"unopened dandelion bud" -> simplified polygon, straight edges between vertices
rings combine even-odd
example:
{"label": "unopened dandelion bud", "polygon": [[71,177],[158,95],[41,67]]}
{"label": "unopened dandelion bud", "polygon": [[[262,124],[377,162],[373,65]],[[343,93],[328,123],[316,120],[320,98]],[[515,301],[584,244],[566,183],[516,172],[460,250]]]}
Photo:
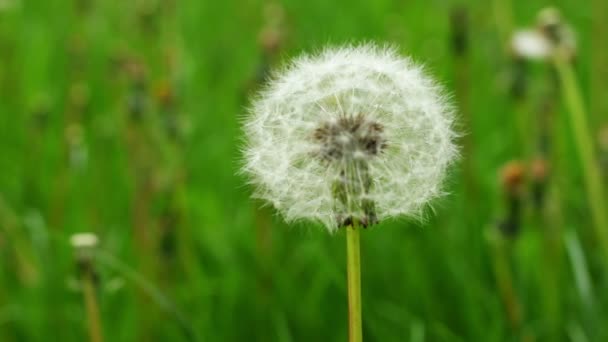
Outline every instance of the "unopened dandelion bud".
{"label": "unopened dandelion bud", "polygon": [[502,190],[505,196],[506,214],[499,224],[499,229],[506,235],[511,237],[516,236],[520,229],[520,224],[523,186],[525,178],[525,170],[523,164],[518,161],[513,161],[506,164],[502,169],[500,173],[500,181],[502,186]]}
{"label": "unopened dandelion bud", "polygon": [[278,3],[270,2],[263,7],[264,26],[258,35],[258,41],[259,45],[267,57],[270,57],[276,54],[280,49],[286,38],[286,17],[284,8]]}
{"label": "unopened dandelion bud", "polygon": [[246,140],[244,169],[255,188],[254,196],[267,200],[275,206],[287,221],[306,219],[322,222],[330,231],[356,223],[363,226],[372,225],[383,219],[400,216],[420,216],[426,203],[442,194],[441,185],[447,168],[457,156],[453,126],[453,111],[440,87],[409,59],[398,56],[394,49],[367,45],[323,50],[320,54],[300,57],[275,76],[254,102],[244,125]]}
{"label": "unopened dandelion bud", "polygon": [[547,7],[540,11],[537,17],[537,27],[543,35],[550,43],[553,50],[564,55],[567,60],[574,60],[577,53],[577,44],[574,29],[564,21],[559,10],[553,7]]}
{"label": "unopened dandelion bud", "polygon": [[538,27],[544,31],[547,36],[551,38],[554,42],[559,40],[559,31],[562,24],[562,19],[560,11],[554,7],[547,7],[540,10],[537,16],[537,23]]}
{"label": "unopened dandelion bud", "polygon": [[84,133],[84,129],[79,123],[73,123],[66,126],[65,133],[65,138],[68,146],[69,154],[68,152],[69,165],[74,168],[81,169],[86,166],[88,159],[88,153],[85,142]]}
{"label": "unopened dandelion bud", "polygon": [[525,175],[525,171],[524,167],[522,163],[518,161],[511,161],[504,166],[501,171],[501,182],[502,188],[504,193],[510,196],[515,196],[521,193],[522,186],[524,182]]}
{"label": "unopened dandelion bud", "polygon": [[532,189],[532,198],[536,207],[539,208],[543,206],[546,189],[549,176],[549,163],[544,157],[538,157],[533,160],[531,167]]}
{"label": "unopened dandelion bud", "polygon": [[70,237],[70,243],[74,249],[75,253],[75,257],[79,272],[92,272],[92,263],[94,254],[99,242],[98,238],[96,234],[86,232],[88,233],[79,233],[75,234]]}
{"label": "unopened dandelion bud", "polygon": [[135,60],[132,60],[127,63],[125,68],[130,80],[130,89],[127,101],[128,112],[132,120],[137,121],[142,119],[147,109],[148,103],[148,98],[147,94],[148,90],[147,73],[146,69],[144,65]]}
{"label": "unopened dandelion bud", "polygon": [[450,12],[451,36],[453,53],[457,56],[461,56],[466,54],[468,47],[469,21],[467,8],[463,6],[458,6],[453,8]]}
{"label": "unopened dandelion bud", "polygon": [[80,281],[80,288],[82,289],[87,315],[89,332],[91,341],[103,341],[101,322],[96,294],[96,288],[99,284],[99,278],[94,266],[93,261],[94,254],[99,242],[97,235],[89,232],[79,233],[71,235],[70,242],[76,253],[76,263],[78,274]]}

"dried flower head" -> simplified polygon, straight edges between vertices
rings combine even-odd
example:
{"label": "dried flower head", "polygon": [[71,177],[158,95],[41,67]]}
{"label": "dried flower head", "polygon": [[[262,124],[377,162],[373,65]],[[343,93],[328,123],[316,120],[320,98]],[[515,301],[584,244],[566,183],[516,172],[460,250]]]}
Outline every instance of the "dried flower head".
{"label": "dried flower head", "polygon": [[452,110],[438,85],[409,59],[399,57],[394,49],[367,45],[323,50],[320,54],[300,57],[283,71],[279,72],[255,101],[245,122],[246,145],[244,170],[256,187],[255,196],[269,201],[280,211],[287,221],[309,219],[323,222],[330,231],[356,221],[365,227],[383,219],[402,215],[419,216],[425,204],[442,193],[441,185],[446,169],[457,156]]}
{"label": "dried flower head", "polygon": [[577,43],[575,33],[573,29],[568,23],[564,21],[560,12],[557,8],[551,7],[547,7],[539,11],[537,18],[537,27],[550,42],[554,49],[561,49],[567,59],[572,60],[576,57],[577,51]]}
{"label": "dried flower head", "polygon": [[522,187],[525,181],[525,168],[523,164],[519,161],[511,161],[502,167],[500,174],[500,180],[503,190],[509,197],[514,196],[519,196],[522,191]]}
{"label": "dried flower head", "polygon": [[538,14],[535,27],[531,28],[518,30],[513,33],[510,44],[511,51],[515,57],[533,60],[546,60],[552,57],[556,49],[560,49],[567,59],[572,60],[575,58],[577,51],[577,45],[574,32],[570,25],[564,22],[558,9],[552,7],[548,7],[541,10]]}

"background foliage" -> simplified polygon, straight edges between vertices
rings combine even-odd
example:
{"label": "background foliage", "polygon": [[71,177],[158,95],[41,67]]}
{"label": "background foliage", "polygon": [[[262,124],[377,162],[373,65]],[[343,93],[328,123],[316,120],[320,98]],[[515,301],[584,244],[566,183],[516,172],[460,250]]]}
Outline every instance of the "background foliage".
{"label": "background foliage", "polygon": [[[602,97],[591,97],[590,75],[602,72],[590,65],[593,54],[606,54],[591,26],[604,14],[587,1],[410,1],[285,1],[272,6],[262,1],[188,1],[0,0],[0,341],[79,341],[87,339],[86,318],[70,235],[82,231],[97,232],[101,242],[95,265],[104,333],[107,341],[245,341],[346,341],[345,243],[343,234],[330,235],[316,225],[286,226],[274,213],[249,197],[251,190],[238,172],[241,137],[239,118],[267,68],[302,52],[316,50],[328,43],[374,41],[398,44],[399,50],[421,62],[451,90],[462,113],[461,128],[466,133],[464,157],[447,182],[450,195],[434,204],[426,222],[397,221],[383,223],[362,233],[364,335],[368,341],[603,341],[607,339],[607,262],[593,232],[579,160],[559,93],[549,100],[555,101],[546,207],[538,209],[525,194],[520,234],[506,237],[497,227],[508,211],[498,172],[509,160],[521,159],[527,170],[533,158],[534,130],[520,130],[522,124],[534,127],[551,68],[541,62],[530,66],[528,96],[517,101],[508,95],[513,68],[505,40],[512,27],[533,26],[540,8],[556,5],[577,32],[579,48],[575,67],[586,103],[602,109]],[[468,50],[464,56],[453,56],[449,13],[458,6],[468,12]],[[588,115],[594,132],[607,121],[606,110],[593,110]],[[278,52],[268,51],[277,31],[283,39]]]}

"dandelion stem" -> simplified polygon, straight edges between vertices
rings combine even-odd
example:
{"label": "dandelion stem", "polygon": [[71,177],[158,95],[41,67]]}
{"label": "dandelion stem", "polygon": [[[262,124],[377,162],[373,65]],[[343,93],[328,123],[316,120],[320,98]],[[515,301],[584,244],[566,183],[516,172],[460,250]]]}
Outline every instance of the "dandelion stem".
{"label": "dandelion stem", "polygon": [[[591,71],[590,78],[591,82],[590,87],[590,112],[592,124],[597,124],[602,117],[608,110],[608,103],[603,95],[604,91],[608,85],[606,81],[608,78],[608,55],[605,49],[599,48],[591,50]],[[592,14],[591,22],[592,26],[592,46],[602,46],[603,40],[608,32],[608,25],[605,24],[608,19],[608,3],[604,0],[594,0],[591,2]]]}
{"label": "dandelion stem", "polygon": [[356,221],[351,226],[346,227],[347,235],[347,267],[348,291],[349,331],[349,342],[362,342],[362,329],[361,290],[360,263],[360,231],[359,226]]}
{"label": "dandelion stem", "polygon": [[510,252],[510,246],[508,241],[506,241],[500,236],[494,243],[494,257],[493,264],[498,288],[504,304],[507,317],[514,332],[518,333],[521,327],[521,323],[522,319],[521,314],[522,312],[520,303],[513,282],[511,268],[509,260]]}
{"label": "dandelion stem", "polygon": [[92,272],[86,269],[82,276],[82,284],[83,288],[85,305],[87,314],[89,333],[91,342],[102,342],[103,340],[102,334],[101,319],[100,319],[98,303],[96,298],[95,289]]}
{"label": "dandelion stem", "polygon": [[498,32],[500,36],[500,43],[504,45],[506,49],[508,38],[511,33],[513,29],[513,23],[512,6],[510,0],[493,0],[492,5],[494,14],[497,25]]}
{"label": "dandelion stem", "polygon": [[598,163],[594,150],[594,146],[591,140],[584,105],[571,63],[558,51],[557,51],[554,57],[554,63],[556,67],[565,101],[567,105],[576,146],[581,160],[586,191],[595,229],[595,233],[598,240],[605,252],[608,253],[608,218],[606,215],[605,195]]}

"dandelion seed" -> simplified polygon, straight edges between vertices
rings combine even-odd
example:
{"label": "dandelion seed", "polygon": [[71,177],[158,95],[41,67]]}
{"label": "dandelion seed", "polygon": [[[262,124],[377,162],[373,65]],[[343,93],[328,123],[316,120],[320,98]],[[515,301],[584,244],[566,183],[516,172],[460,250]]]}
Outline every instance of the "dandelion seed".
{"label": "dandelion seed", "polygon": [[255,187],[255,196],[266,200],[274,205],[287,221],[307,219],[321,222],[331,231],[356,221],[365,227],[384,219],[399,216],[420,216],[426,203],[442,194],[441,185],[447,168],[457,156],[457,149],[454,144],[453,111],[440,87],[409,59],[400,57],[394,49],[367,45],[323,50],[320,54],[299,57],[289,66],[277,74],[254,102],[244,125],[246,141],[244,170]]}

